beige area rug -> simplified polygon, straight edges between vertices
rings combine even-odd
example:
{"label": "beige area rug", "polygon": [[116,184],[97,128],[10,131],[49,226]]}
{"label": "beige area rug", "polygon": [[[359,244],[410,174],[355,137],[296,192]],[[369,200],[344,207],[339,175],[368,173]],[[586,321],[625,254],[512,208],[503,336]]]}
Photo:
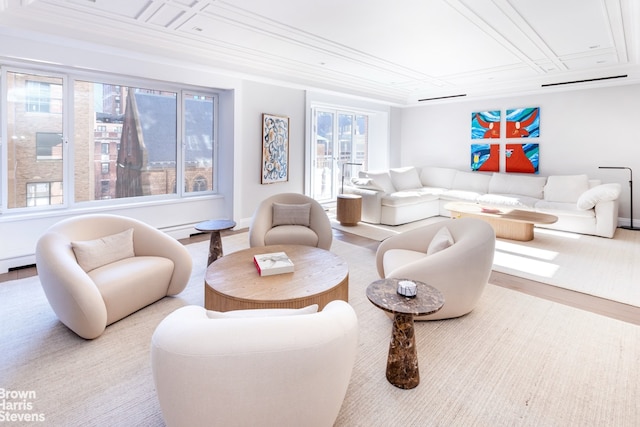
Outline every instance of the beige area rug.
{"label": "beige area rug", "polygon": [[[351,382],[335,426],[575,426],[596,425],[635,426],[640,423],[640,327],[489,284],[475,311],[462,318],[415,324],[422,384],[412,390],[401,390],[390,385],[384,376],[391,326],[390,319],[366,300],[365,288],[376,277],[372,250],[335,240],[331,250],[348,261],[350,302],[356,311],[359,321],[359,348]],[[162,419],[151,374],[149,354],[150,338],[157,324],[175,309],[187,304],[203,304],[203,281],[208,241],[187,246],[194,258],[194,271],[187,289],[178,297],[164,299],[112,325],[96,340],[86,341],[76,336],[57,321],[46,300],[36,277],[0,283],[0,389],[27,392],[28,410],[4,410],[1,414],[35,414],[44,417],[45,423],[10,423],[6,425],[91,426],[163,426]],[[223,238],[225,253],[247,247],[247,234],[243,233]],[[247,399],[260,399],[247,390]],[[217,425],[212,412],[210,425]],[[13,403],[21,399],[4,399]]]}
{"label": "beige area rug", "polygon": [[[500,272],[635,306],[640,307],[640,232],[618,228],[613,239],[535,228],[535,239],[526,243],[505,239],[498,239],[493,269]],[[389,226],[363,223],[350,227],[343,226],[332,219],[332,228],[380,241],[393,235],[408,231],[429,224],[448,219],[444,217],[437,217],[398,226]]]}

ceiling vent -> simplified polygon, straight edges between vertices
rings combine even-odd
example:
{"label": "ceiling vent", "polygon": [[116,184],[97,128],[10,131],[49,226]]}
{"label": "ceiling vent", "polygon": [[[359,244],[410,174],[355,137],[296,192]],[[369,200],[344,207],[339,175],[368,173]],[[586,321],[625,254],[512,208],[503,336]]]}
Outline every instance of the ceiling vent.
{"label": "ceiling vent", "polygon": [[418,102],[430,101],[437,100],[453,98],[462,97],[468,96],[465,94],[459,94],[457,95],[453,95],[437,97],[427,98],[419,99]]}
{"label": "ceiling vent", "polygon": [[564,82],[552,83],[542,84],[541,87],[547,87],[573,84],[591,82],[600,81],[614,79],[625,78],[629,76],[625,74],[626,75],[609,76],[590,79],[570,81]]}

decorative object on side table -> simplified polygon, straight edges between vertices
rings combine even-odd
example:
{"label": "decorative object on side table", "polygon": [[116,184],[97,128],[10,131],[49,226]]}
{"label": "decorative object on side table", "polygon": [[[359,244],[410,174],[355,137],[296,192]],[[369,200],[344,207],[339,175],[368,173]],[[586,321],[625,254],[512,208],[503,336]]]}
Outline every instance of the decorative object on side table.
{"label": "decorative object on side table", "polygon": [[394,314],[392,334],[387,361],[386,376],[389,382],[398,388],[407,389],[415,388],[420,381],[417,352],[415,343],[414,326],[414,316],[426,315],[437,312],[444,304],[444,297],[439,290],[422,282],[412,281],[416,286],[416,296],[410,298],[398,294],[398,287],[401,282],[407,282],[406,279],[389,278],[374,281],[367,287],[366,294],[371,303],[385,311],[389,312]]}
{"label": "decorative object on side table", "polygon": [[407,280],[401,280],[398,284],[397,293],[405,297],[415,297],[417,294],[417,286],[415,282]]}
{"label": "decorative object on side table", "polygon": [[628,169],[630,174],[629,178],[630,198],[630,226],[622,226],[619,228],[626,229],[635,230],[639,230],[640,228],[635,228],[633,225],[633,187],[632,168],[628,167],[612,166],[600,166],[599,169]]}

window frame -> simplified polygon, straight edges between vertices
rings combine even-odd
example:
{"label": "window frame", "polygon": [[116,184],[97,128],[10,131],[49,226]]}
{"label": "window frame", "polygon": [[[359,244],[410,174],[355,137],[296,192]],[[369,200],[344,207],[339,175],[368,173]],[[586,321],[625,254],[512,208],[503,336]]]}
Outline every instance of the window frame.
{"label": "window frame", "polygon": [[[63,119],[63,175],[62,179],[63,203],[59,205],[14,207],[8,208],[8,179],[7,151],[6,144],[0,144],[0,215],[22,214],[35,212],[41,210],[68,209],[78,209],[102,206],[117,206],[153,203],[192,198],[218,196],[219,192],[218,176],[220,168],[218,142],[219,98],[223,90],[213,88],[155,80],[132,76],[123,76],[100,72],[76,70],[71,67],[27,66],[19,64],[2,62],[0,66],[0,141],[7,141],[7,95],[6,74],[10,72],[29,74],[46,77],[58,77],[63,79],[62,96],[61,104]],[[176,94],[176,183],[185,182],[184,142],[184,94],[188,92],[213,98],[213,146],[211,164],[213,185],[211,190],[193,192],[181,185],[175,185],[175,192],[166,194],[104,199],[94,196],[92,200],[76,201],[74,174],[75,123],[74,92],[77,81],[109,84],[120,87],[130,87],[172,92]],[[102,186],[97,180],[93,185],[94,191],[96,186]],[[35,111],[27,114],[39,114]],[[41,159],[46,162],[53,159]]]}

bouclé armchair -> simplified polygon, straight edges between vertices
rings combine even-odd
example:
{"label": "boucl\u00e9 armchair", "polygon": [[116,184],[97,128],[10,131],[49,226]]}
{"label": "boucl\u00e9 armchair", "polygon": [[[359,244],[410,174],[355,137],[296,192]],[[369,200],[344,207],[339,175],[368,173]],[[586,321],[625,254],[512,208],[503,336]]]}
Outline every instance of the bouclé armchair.
{"label": "boucl\u00e9 armchair", "polygon": [[418,317],[414,320],[434,320],[458,317],[469,313],[477,304],[487,283],[492,269],[495,247],[495,232],[487,222],[472,218],[460,218],[447,220],[402,233],[386,239],[379,245],[376,256],[377,269],[380,276],[384,278],[398,278],[421,281],[430,285],[441,291],[445,299],[444,307],[434,314]]}
{"label": "boucl\u00e9 armchair", "polygon": [[222,313],[209,311],[199,306],[187,306],[174,311],[159,324],[153,335],[151,345],[151,367],[163,417],[168,427],[189,426],[286,426],[329,427],[334,424],[346,394],[355,361],[358,344],[358,324],[355,312],[347,302],[336,300],[326,305],[322,311],[316,313],[317,305],[298,309],[270,309],[240,310]]}
{"label": "boucl\u00e9 armchair", "polygon": [[294,244],[317,247],[322,249],[329,250],[331,246],[333,236],[330,221],[325,211],[317,201],[305,195],[296,193],[282,193],[270,197],[262,201],[255,210],[249,229],[250,246],[255,247],[280,244]]}
{"label": "boucl\u00e9 armchair", "polygon": [[101,214],[90,214],[62,220],[49,228],[39,239],[36,249],[36,261],[39,278],[49,303],[61,322],[83,338],[93,339],[101,335],[107,326],[166,296],[180,293],[187,285],[192,269],[192,259],[185,247],[175,239],[141,221],[121,216]]}

